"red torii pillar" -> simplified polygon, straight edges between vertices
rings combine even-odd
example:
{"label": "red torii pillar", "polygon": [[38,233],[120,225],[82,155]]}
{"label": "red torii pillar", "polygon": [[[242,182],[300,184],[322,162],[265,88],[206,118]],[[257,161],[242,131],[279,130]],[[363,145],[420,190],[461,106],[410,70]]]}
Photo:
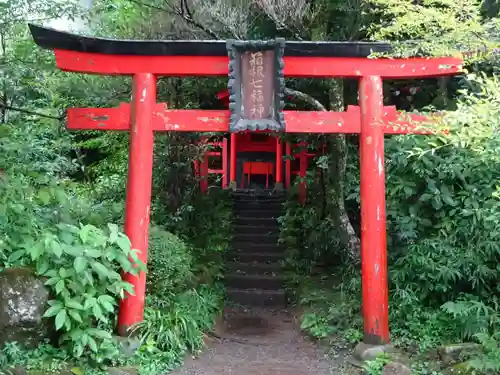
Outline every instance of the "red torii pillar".
{"label": "red torii pillar", "polygon": [[276,158],[275,165],[276,163],[275,176],[275,189],[279,191],[284,189],[283,188],[283,172],[282,168],[283,162],[283,146],[281,140],[279,136],[276,136]]}
{"label": "red torii pillar", "polygon": [[365,342],[374,342],[378,344],[388,342],[389,337],[388,316],[387,262],[385,186],[384,161],[383,96],[382,78],[375,76],[362,77],[360,82],[359,99],[361,112],[360,153],[360,181],[361,225],[362,293],[364,324]]}
{"label": "red torii pillar", "polygon": [[[147,265],[151,193],[152,184],[153,154],[154,137],[153,132],[153,111],[156,104],[156,77],[150,73],[140,73],[133,76],[133,88],[130,139],[129,162],[126,193],[125,216],[125,231],[131,242],[131,248],[138,251],[138,258]],[[144,314],[146,279],[145,272],[140,272],[137,276],[126,272],[122,278],[134,286],[134,295],[128,295],[120,301],[118,320],[118,332],[124,336],[133,324],[143,320]]]}

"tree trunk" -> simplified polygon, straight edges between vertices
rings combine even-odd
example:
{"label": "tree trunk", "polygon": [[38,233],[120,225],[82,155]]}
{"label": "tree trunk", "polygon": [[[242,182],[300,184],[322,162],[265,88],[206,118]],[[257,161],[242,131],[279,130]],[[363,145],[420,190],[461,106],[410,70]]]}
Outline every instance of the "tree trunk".
{"label": "tree trunk", "polygon": [[[345,188],[344,190],[347,158],[347,146],[345,134],[334,134],[330,136],[330,148],[329,152],[332,156],[331,163],[329,168],[330,182],[333,187],[333,193],[332,200],[337,213],[336,218],[341,242],[346,248],[348,257],[353,264],[360,264],[360,240],[356,234],[345,208]],[[344,88],[342,79],[331,79],[329,87],[330,110],[337,111],[344,111]]]}
{"label": "tree trunk", "polygon": [[[332,156],[328,172],[329,179],[327,180],[328,186],[333,186],[334,191],[330,198],[336,211],[334,215],[337,222],[341,242],[345,247],[347,251],[347,255],[351,262],[356,265],[360,263],[360,240],[356,234],[345,209],[344,195],[345,191],[344,187],[347,158],[347,149],[346,138],[344,134],[336,134],[329,137],[329,146],[328,153]],[[330,80],[330,110],[343,111],[344,109],[343,83],[342,79]],[[327,109],[318,101],[309,95],[299,91],[286,88],[284,94],[292,96],[304,101],[321,112]]]}

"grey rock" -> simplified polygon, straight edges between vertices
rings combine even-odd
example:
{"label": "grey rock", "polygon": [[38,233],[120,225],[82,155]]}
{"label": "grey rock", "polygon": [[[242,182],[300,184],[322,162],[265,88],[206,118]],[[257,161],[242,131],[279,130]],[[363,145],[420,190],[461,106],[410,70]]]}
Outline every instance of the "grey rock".
{"label": "grey rock", "polygon": [[24,366],[19,365],[12,368],[5,368],[0,370],[0,374],[3,375],[28,375],[28,372],[25,366]]}
{"label": "grey rock", "polygon": [[22,345],[29,347],[35,347],[43,341],[51,336],[52,330],[51,323],[47,320],[43,319],[43,315],[47,307],[47,303],[50,298],[49,291],[45,286],[43,280],[35,276],[32,270],[25,268],[11,268],[3,271],[0,275],[0,347],[6,343],[15,341]]}
{"label": "grey rock", "polygon": [[476,353],[481,351],[482,347],[480,344],[472,343],[461,343],[457,344],[444,345],[438,348],[438,353],[441,360],[447,365],[459,362]]}
{"label": "grey rock", "polygon": [[393,362],[384,366],[381,375],[412,375],[412,370],[408,367],[405,365],[397,362]]}
{"label": "grey rock", "polygon": [[353,355],[354,358],[359,361],[362,362],[375,360],[378,356],[384,353],[390,353],[395,351],[394,347],[390,345],[372,345],[363,343],[359,343],[355,348]]}
{"label": "grey rock", "polygon": [[113,336],[113,340],[117,343],[121,352],[126,358],[130,358],[134,356],[135,352],[140,348],[141,344],[140,338],[132,337]]}

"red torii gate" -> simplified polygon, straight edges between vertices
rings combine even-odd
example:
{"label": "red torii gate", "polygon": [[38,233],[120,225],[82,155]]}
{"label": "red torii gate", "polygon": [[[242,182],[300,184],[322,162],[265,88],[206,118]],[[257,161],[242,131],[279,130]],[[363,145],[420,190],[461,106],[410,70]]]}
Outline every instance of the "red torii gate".
{"label": "red torii gate", "polygon": [[[166,104],[156,102],[156,76],[227,76],[232,70],[225,41],[125,41],[83,37],[30,25],[32,36],[39,46],[54,50],[57,66],[65,71],[107,75],[133,75],[132,104],[123,104],[116,108],[74,108],[68,110],[68,128],[83,130],[121,130],[130,132],[129,168],[126,197],[125,230],[134,248],[140,251],[140,260],[147,262],[148,235],[153,157],[153,131],[230,132],[231,112],[224,110],[168,110]],[[452,58],[367,59],[371,53],[388,51],[391,46],[381,43],[283,42],[283,75],[291,77],[359,77],[359,107],[351,107],[345,112],[318,112],[284,111],[284,131],[291,133],[360,133],[361,191],[361,227],[362,289],[364,328],[364,342],[368,344],[382,344],[389,342],[384,157],[384,134],[427,133],[416,129],[412,121],[400,120],[396,109],[383,106],[382,79],[435,77],[458,74],[461,70],[462,60]],[[135,276],[125,273],[123,278],[135,287],[135,295],[128,295],[119,305],[118,332],[124,336],[131,325],[143,319],[145,292],[145,273]],[[413,116],[412,120],[426,120],[422,117]]]}

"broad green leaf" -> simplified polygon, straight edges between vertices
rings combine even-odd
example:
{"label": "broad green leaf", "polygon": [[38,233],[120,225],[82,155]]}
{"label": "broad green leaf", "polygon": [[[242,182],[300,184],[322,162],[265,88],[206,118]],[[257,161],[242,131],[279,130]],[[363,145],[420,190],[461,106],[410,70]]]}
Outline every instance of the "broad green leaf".
{"label": "broad green leaf", "polygon": [[87,298],[84,303],[84,309],[87,310],[93,307],[97,302],[96,298],[90,297],[91,298]]}
{"label": "broad green leaf", "polygon": [[60,280],[61,280],[59,276],[57,276],[55,277],[49,278],[44,284],[44,285],[49,286],[57,284]]}
{"label": "broad green leaf", "polygon": [[56,294],[60,294],[65,288],[65,284],[63,279],[62,279],[58,281],[55,286]]}
{"label": "broad green leaf", "polygon": [[82,226],[79,231],[79,237],[83,244],[86,244],[88,241],[90,234],[91,227],[89,226]]}
{"label": "broad green leaf", "polygon": [[85,331],[90,335],[101,339],[111,339],[112,337],[110,333],[104,330],[100,329],[92,328],[90,328]]}
{"label": "broad green leaf", "polygon": [[88,345],[89,335],[87,333],[83,333],[81,336],[81,341],[84,346],[87,346]]}
{"label": "broad green leaf", "polygon": [[127,282],[124,282],[123,285],[123,289],[128,293],[131,295],[135,295],[134,286],[131,284]]}
{"label": "broad green leaf", "polygon": [[114,303],[115,303],[114,299],[110,296],[106,295],[103,295],[98,298],[98,301],[103,308],[107,311],[110,312],[114,312]]}
{"label": "broad green leaf", "polygon": [[60,243],[56,240],[53,240],[51,243],[51,250],[56,256],[60,258],[62,256],[63,252],[63,250]]}
{"label": "broad green leaf", "polygon": [[84,309],[83,305],[79,302],[75,300],[70,299],[66,301],[65,305],[70,308],[80,310],[84,310]]}
{"label": "broad green leaf", "polygon": [[55,324],[56,330],[60,330],[66,323],[67,315],[66,310],[63,309],[58,312],[58,313],[55,320]]}
{"label": "broad green leaf", "polygon": [[82,356],[84,351],[84,346],[82,344],[78,343],[73,347],[73,352],[76,358],[78,358]]}
{"label": "broad green leaf", "polygon": [[63,305],[60,303],[59,303],[52,306],[45,312],[43,316],[47,318],[55,316],[63,309]]}
{"label": "broad green leaf", "polygon": [[73,264],[76,272],[79,273],[86,269],[88,265],[88,264],[87,260],[83,257],[79,256],[81,257],[76,257]]}
{"label": "broad green leaf", "polygon": [[49,261],[44,259],[40,260],[42,261],[37,262],[36,269],[38,274],[41,275],[45,274],[49,269],[50,265]]}
{"label": "broad green leaf", "polygon": [[95,353],[99,352],[98,351],[97,343],[96,342],[93,338],[89,336],[88,341],[88,345],[92,352],[93,351]]}
{"label": "broad green leaf", "polygon": [[82,247],[81,246],[77,246],[67,245],[63,247],[64,254],[65,253],[74,257],[82,256],[84,253],[84,251]]}
{"label": "broad green leaf", "polygon": [[67,196],[64,190],[56,188],[54,191],[54,195],[59,204],[63,204],[67,202]]}
{"label": "broad green leaf", "polygon": [[59,237],[60,241],[64,244],[69,245],[73,245],[75,239],[74,235],[71,232],[65,231],[61,232],[60,231]]}
{"label": "broad green leaf", "polygon": [[120,249],[127,254],[130,252],[131,248],[131,244],[129,239],[124,234],[120,234],[117,239],[116,242]]}
{"label": "broad green leaf", "polygon": [[51,196],[49,192],[45,189],[43,189],[38,192],[38,199],[43,203],[41,204],[47,205],[49,204],[51,200]]}
{"label": "broad green leaf", "polygon": [[40,241],[34,245],[30,250],[30,254],[33,261],[37,260],[43,254],[44,250],[44,246],[42,242],[43,241]]}
{"label": "broad green leaf", "polygon": [[116,224],[108,223],[108,227],[110,232],[109,238],[109,242],[112,243],[116,243],[117,239],[118,241],[119,230],[117,225]]}
{"label": "broad green leaf", "polygon": [[95,317],[99,320],[104,321],[106,321],[106,319],[104,315],[103,316],[102,308],[101,310],[99,303],[98,305],[97,303],[92,306],[92,310],[94,317]]}
{"label": "broad green leaf", "polygon": [[101,263],[97,262],[93,262],[92,264],[92,268],[96,271],[101,278],[107,278],[110,276],[111,272]]}
{"label": "broad green leaf", "polygon": [[98,301],[101,303],[103,303],[105,302],[113,305],[117,303],[116,302],[114,298],[112,296],[108,295],[102,295],[98,297]]}
{"label": "broad green leaf", "polygon": [[59,270],[59,276],[62,278],[68,278],[74,275],[74,272],[72,268],[68,268],[62,267]]}
{"label": "broad green leaf", "polygon": [[44,276],[49,277],[59,277],[59,275],[57,271],[58,270],[51,269],[50,270],[46,272]]}
{"label": "broad green leaf", "polygon": [[441,197],[444,203],[445,203],[451,206],[455,206],[456,204],[456,203],[452,198],[451,193],[447,186],[446,185],[442,185],[440,191],[441,189]]}
{"label": "broad green leaf", "polygon": [[80,323],[84,323],[83,322],[82,318],[79,312],[75,310],[69,310],[68,312],[71,317],[76,321]]}
{"label": "broad green leaf", "polygon": [[9,263],[13,263],[17,261],[27,254],[25,250],[19,250],[14,252],[9,255],[8,260]]}
{"label": "broad green leaf", "polygon": [[85,251],[85,255],[89,257],[96,258],[98,258],[102,256],[102,252],[96,249],[88,249],[86,250]]}

